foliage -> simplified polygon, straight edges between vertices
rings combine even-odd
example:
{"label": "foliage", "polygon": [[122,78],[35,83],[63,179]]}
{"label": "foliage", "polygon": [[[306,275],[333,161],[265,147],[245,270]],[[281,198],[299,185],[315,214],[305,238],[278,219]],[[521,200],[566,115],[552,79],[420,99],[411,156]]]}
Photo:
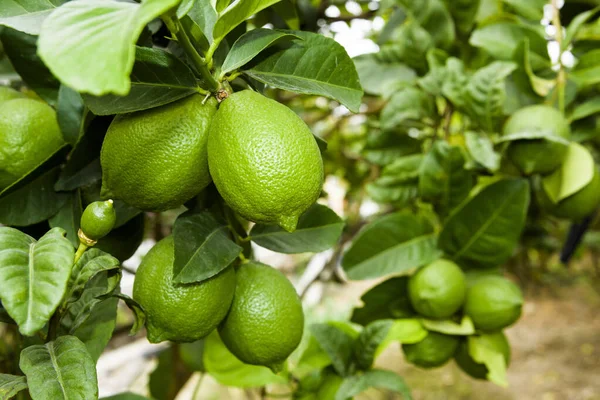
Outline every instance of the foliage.
{"label": "foliage", "polygon": [[[328,321],[307,325],[302,343],[280,372],[244,363],[234,356],[215,331],[198,342],[170,345],[150,379],[151,396],[172,399],[193,373],[211,374],[220,384],[248,388],[287,385],[296,399],[345,400],[373,387],[411,398],[409,387],[397,373],[373,367],[378,356],[390,343],[419,344],[432,332],[459,337],[462,356],[478,366],[479,377],[506,386],[507,358],[461,308],[445,319],[430,319],[416,312],[407,292],[409,276],[440,258],[451,260],[467,273],[467,280],[495,273],[539,237],[530,234],[530,226],[546,226],[551,219],[540,201],[540,191],[554,207],[586,189],[597,173],[598,120],[600,111],[598,39],[598,10],[582,4],[549,7],[558,54],[550,58],[543,1],[405,0],[360,3],[359,16],[342,9],[340,18],[327,16],[326,8],[344,3],[302,0],[144,0],[135,3],[112,0],[8,0],[0,12],[0,75],[26,95],[52,105],[66,145],[37,162],[37,166],[0,192],[0,315],[3,327],[18,338],[10,357],[0,359],[0,398],[29,395],[32,399],[98,398],[95,364],[112,336],[117,318],[117,304],[120,299],[134,312],[133,335],[143,327],[146,314],[140,305],[120,291],[121,263],[108,252],[92,248],[96,238],[82,235],[80,228],[83,209],[101,198],[102,174],[99,158],[105,134],[114,116],[161,107],[195,94],[222,100],[233,92],[249,89],[280,101],[301,115],[314,132],[327,176],[341,179],[346,189],[343,213],[337,213],[319,201],[302,214],[293,233],[266,223],[249,224],[211,184],[171,214],[174,245],[173,282],[194,285],[253,258],[254,244],[283,254],[316,253],[333,249],[333,276],[354,280],[381,279],[361,297],[348,321]],[[506,120],[516,112],[537,103],[554,107],[570,122],[571,138],[552,139],[534,131],[502,133]],[[545,140],[568,147],[557,169],[543,176],[524,176],[506,154],[516,141],[538,143]],[[386,24],[372,36],[380,50],[353,58],[331,35],[331,23],[378,17]],[[115,198],[116,229],[142,212]],[[361,214],[361,207],[371,201],[378,204],[376,215]],[[138,396],[124,392],[113,399],[134,399]]]}

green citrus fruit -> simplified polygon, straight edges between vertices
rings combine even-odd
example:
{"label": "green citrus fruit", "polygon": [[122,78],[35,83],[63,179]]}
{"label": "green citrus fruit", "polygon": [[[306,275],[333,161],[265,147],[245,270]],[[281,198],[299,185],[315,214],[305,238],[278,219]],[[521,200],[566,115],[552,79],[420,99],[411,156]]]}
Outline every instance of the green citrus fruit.
{"label": "green citrus fruit", "polygon": [[540,206],[547,212],[557,217],[576,221],[580,221],[594,212],[598,207],[600,203],[600,173],[595,169],[592,180],[584,187],[575,193],[555,204],[550,199],[541,185],[537,190],[537,196]]}
{"label": "green citrus fruit", "polygon": [[249,364],[268,366],[275,369],[277,365],[283,363],[299,344],[303,334],[304,322],[304,316],[301,302],[293,286],[281,272],[263,264],[253,262],[242,265],[237,272],[237,282],[234,298],[228,315],[219,328],[219,332],[224,344],[234,355],[242,361]]}
{"label": "green citrus fruit", "polygon": [[413,344],[403,344],[402,349],[407,361],[417,366],[424,368],[433,368],[441,366],[452,358],[456,350],[460,340],[458,336],[454,336],[433,332],[429,332],[427,336],[420,342]]}
{"label": "green citrus fruit", "polygon": [[238,213],[251,221],[278,225],[289,231],[295,230],[299,216],[317,200],[321,192],[323,180],[323,164],[317,143],[306,124],[290,109],[279,103],[249,90],[245,90],[231,95],[222,102],[211,126],[208,144],[208,153],[210,172],[217,189],[229,205]]}
{"label": "green citrus fruit", "polygon": [[26,98],[18,98],[2,102],[0,109],[0,191],[13,183],[30,172],[51,156],[65,144],[57,121],[55,111],[48,105],[42,102]]}
{"label": "green citrus fruit", "polygon": [[[534,139],[528,140],[524,139],[511,142],[507,150],[507,154],[510,160],[525,174],[548,174],[560,166],[567,152],[567,146],[562,144],[543,139]],[[527,132],[539,132],[547,136],[555,136],[567,139],[571,136],[569,124],[560,111],[546,105],[535,105],[520,109],[511,116],[504,126],[504,135]]]}
{"label": "green citrus fruit", "polygon": [[203,105],[203,96],[193,95],[170,104],[148,110],[117,116],[111,124],[104,140],[101,153],[101,161],[103,177],[102,190],[103,198],[116,198],[142,210],[161,211],[178,207],[194,196],[210,183],[206,150],[209,126],[216,109],[216,99],[210,98]]}
{"label": "green citrus fruit", "polygon": [[26,95],[20,92],[8,87],[0,86],[0,102],[2,102],[18,98],[26,98]]}
{"label": "green citrus fruit", "polygon": [[141,213],[136,216],[121,226],[112,230],[109,234],[99,240],[94,247],[111,254],[122,262],[130,258],[131,258],[142,242],[144,237],[144,214]]}
{"label": "green citrus fruit", "polygon": [[420,269],[413,275],[409,278],[408,288],[410,300],[413,307],[419,314],[431,318],[445,318],[449,317],[458,311],[464,302],[466,290],[466,284],[464,272],[455,263],[443,259],[439,259]]}
{"label": "green citrus fruit", "polygon": [[476,328],[485,331],[495,331],[501,329],[510,325],[517,321],[521,314],[523,301],[523,297],[519,287],[504,277],[498,276],[487,276],[477,279],[473,285],[468,288],[464,309],[465,314],[471,318]]}
{"label": "green citrus fruit", "polygon": [[[467,338],[461,340],[455,355],[455,361],[464,372],[477,379],[486,379],[488,371],[487,367],[484,364],[476,362],[469,353],[468,346],[468,341]],[[503,355],[507,366],[509,365],[511,356],[510,351],[510,346],[508,340],[502,332],[497,332],[485,335],[487,339],[486,341],[487,345],[499,352]]]}
{"label": "green citrus fruit", "polygon": [[156,244],[144,258],[136,274],[133,291],[133,298],[143,307],[147,317],[146,325],[149,342],[156,343],[167,340],[178,342],[190,342],[203,338],[216,328],[226,315],[232,301],[235,289],[236,281],[235,271],[230,267],[211,278],[200,283],[186,284],[174,284],[173,279],[174,241],[171,235]]}
{"label": "green citrus fruit", "polygon": [[106,236],[113,228],[116,222],[116,213],[114,209],[112,200],[105,201],[97,201],[92,203],[87,206],[82,215],[81,220],[80,227],[82,231],[89,239],[96,240]]}

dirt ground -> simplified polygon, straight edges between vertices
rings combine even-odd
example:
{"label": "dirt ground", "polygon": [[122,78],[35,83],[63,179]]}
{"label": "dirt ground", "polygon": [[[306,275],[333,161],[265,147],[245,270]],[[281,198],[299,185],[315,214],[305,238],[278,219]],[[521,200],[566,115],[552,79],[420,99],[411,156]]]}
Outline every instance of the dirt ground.
{"label": "dirt ground", "polygon": [[[394,369],[402,375],[413,390],[414,398],[420,400],[469,400],[473,399],[498,400],[600,400],[600,294],[588,283],[582,281],[572,285],[544,290],[533,296],[528,296],[523,316],[517,325],[507,330],[512,349],[512,361],[508,372],[509,388],[504,388],[472,379],[461,372],[453,363],[434,371],[426,371],[407,366],[397,348],[387,352],[378,359],[378,365],[384,368]],[[373,399],[382,398],[373,393],[368,395]]]}

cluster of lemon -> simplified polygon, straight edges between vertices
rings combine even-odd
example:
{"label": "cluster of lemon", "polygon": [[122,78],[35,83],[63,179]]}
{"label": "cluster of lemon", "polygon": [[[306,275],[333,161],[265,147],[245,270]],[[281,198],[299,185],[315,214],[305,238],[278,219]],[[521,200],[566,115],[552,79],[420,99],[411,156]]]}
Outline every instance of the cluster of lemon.
{"label": "cluster of lemon", "polygon": [[[468,280],[460,267],[449,260],[440,259],[420,269],[409,278],[407,289],[411,305],[418,314],[428,319],[442,320],[449,319],[458,321],[465,315],[471,318],[477,334],[485,333],[494,349],[503,354],[507,365],[510,360],[510,347],[502,330],[517,321],[521,314],[523,299],[520,289],[513,283],[504,277],[495,275],[487,275]],[[453,358],[464,371],[476,378],[485,379],[488,371],[484,364],[478,363],[469,354],[467,336],[451,335],[434,332],[430,332],[423,340],[414,344],[403,344],[402,348],[407,361],[424,368],[431,368],[441,366]]]}
{"label": "cluster of lemon", "polygon": [[[531,175],[535,174],[546,175],[551,173],[561,166],[567,153],[567,145],[550,139],[557,138],[568,140],[570,136],[570,128],[569,123],[560,111],[546,105],[535,105],[523,108],[513,114],[504,125],[504,135],[538,132],[543,136],[537,139],[524,139],[511,142],[506,151],[509,160],[525,175]],[[593,177],[589,183],[578,191],[557,203],[552,201],[541,186],[536,188],[536,196],[540,207],[549,213],[557,217],[578,221],[592,214],[600,204],[600,176],[596,168]]]}
{"label": "cluster of lemon", "polygon": [[[195,95],[165,106],[115,117],[108,130],[101,151],[102,197],[120,199],[142,210],[161,211],[180,206],[196,195],[212,181],[227,204],[240,215],[251,221],[279,225],[290,232],[295,229],[299,218],[319,197],[323,181],[323,164],[317,143],[306,124],[290,109],[255,92],[243,91],[228,96],[218,107],[215,99]],[[151,342],[165,341],[186,342],[201,339],[217,328],[224,343],[235,356],[249,364],[264,365],[276,370],[301,341],[305,321],[302,306],[293,286],[282,273],[266,265],[255,262],[246,263],[237,268],[231,266],[205,281],[191,284],[173,283],[174,241],[170,235],[155,245],[144,259],[136,275],[133,295],[145,311],[148,337]]]}

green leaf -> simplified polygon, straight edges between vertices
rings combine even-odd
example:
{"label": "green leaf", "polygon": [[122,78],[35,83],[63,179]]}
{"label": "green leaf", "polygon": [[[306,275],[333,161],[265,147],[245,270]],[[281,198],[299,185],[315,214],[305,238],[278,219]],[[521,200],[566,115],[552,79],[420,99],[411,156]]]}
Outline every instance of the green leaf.
{"label": "green leaf", "polygon": [[37,37],[30,35],[8,28],[3,28],[0,33],[3,48],[11,63],[16,71],[25,83],[45,101],[54,106],[57,100],[60,84],[44,64],[37,54]]}
{"label": "green leaf", "polygon": [[420,152],[421,148],[421,142],[405,134],[397,134],[393,132],[379,132],[381,133],[371,132],[368,137],[366,145],[362,152],[363,157],[370,162],[379,165],[386,165],[391,163],[401,157],[406,155]]}
{"label": "green leaf", "polygon": [[371,288],[361,296],[362,307],[354,309],[350,321],[364,326],[376,320],[387,319],[406,318],[415,314],[409,301],[407,287],[408,277],[403,276],[391,278]]}
{"label": "green leaf", "polygon": [[517,244],[524,226],[530,199],[528,181],[521,179],[504,179],[491,184],[483,189],[473,197],[468,200],[449,217],[439,237],[439,247],[460,265],[484,267],[494,267],[506,262],[513,252]]}
{"label": "green leaf", "polygon": [[371,368],[375,359],[377,350],[382,342],[387,338],[389,331],[395,323],[392,319],[375,321],[367,325],[356,340],[354,346],[354,353],[359,369],[367,370]]}
{"label": "green leaf", "polygon": [[246,66],[244,73],[259,81],[277,88],[304,94],[319,95],[337,100],[354,112],[358,112],[360,106],[363,93],[354,64],[342,46],[332,39],[315,33],[296,31],[284,31],[302,38],[292,40],[289,46],[281,48],[274,52],[270,51],[265,57],[258,57]]}
{"label": "green leaf", "polygon": [[70,242],[64,237],[65,231],[59,228],[54,228],[49,231],[37,242],[27,235],[13,228],[0,227],[0,296],[3,305],[9,314],[19,325],[19,330],[23,335],[32,336],[46,324],[60,303],[66,290],[74,255],[74,249]]}
{"label": "green leaf", "polygon": [[63,193],[58,193],[54,191],[54,185],[60,172],[60,168],[53,168],[36,179],[17,190],[0,198],[0,223],[7,225],[18,226],[26,226],[41,222],[55,215],[60,209],[69,200],[69,194]]}
{"label": "green leaf", "polygon": [[[430,33],[434,40],[436,47],[446,49],[450,47],[455,40],[455,29],[454,22],[447,7],[442,0],[426,0],[417,2],[410,0],[401,0],[400,3],[407,9],[408,13],[413,15],[423,28]],[[452,7],[457,7],[453,3]]]}
{"label": "green leaf", "polygon": [[571,45],[574,38],[583,25],[593,17],[600,9],[600,5],[592,9],[581,13],[574,17],[566,29],[566,33],[561,46],[561,51],[565,50]]}
{"label": "green leaf", "polygon": [[64,140],[73,146],[75,145],[84,131],[85,116],[87,112],[83,103],[83,100],[80,94],[64,85],[61,85],[58,93],[57,118]]}
{"label": "green leaf", "polygon": [[518,66],[511,62],[496,61],[476,71],[467,84],[465,93],[466,97],[466,105],[470,113],[481,120],[480,125],[485,129],[489,131],[494,131],[495,119],[503,115],[504,104],[506,97],[506,91],[505,80]]}
{"label": "green leaf", "polygon": [[595,96],[575,106],[569,118],[570,121],[574,121],[588,117],[592,115],[600,112],[600,96]]}
{"label": "green leaf", "polygon": [[0,12],[0,24],[31,35],[35,35],[39,34],[41,25],[46,17],[59,5],[64,1],[61,0],[4,0]]}
{"label": "green leaf", "polygon": [[189,343],[181,343],[179,346],[179,356],[187,369],[191,371],[201,372],[205,372],[206,370],[203,363],[203,356],[205,345],[204,339],[202,339],[197,341]]}
{"label": "green leaf", "polygon": [[135,53],[135,44],[145,25],[155,18],[177,5],[180,0],[146,0],[141,4],[100,0],[85,0],[65,3],[54,11],[43,23],[38,42],[38,53],[46,65],[59,80],[76,91],[92,94],[98,96],[110,93],[125,95],[129,93],[131,86],[129,77],[134,63]]}
{"label": "green leaf", "polygon": [[74,301],[67,302],[60,321],[60,333],[74,335],[83,327],[90,324],[89,320],[92,317],[97,306],[108,299],[113,299],[118,291],[121,276],[120,271],[112,271],[95,274],[86,284],[83,293]]}
{"label": "green leaf", "polygon": [[353,347],[355,338],[350,335],[349,333],[330,323],[325,323],[321,324],[314,324],[309,327],[312,334],[316,339],[320,346],[327,354],[331,361],[334,368],[339,375],[346,376],[350,373],[351,365],[351,361],[353,358]]}
{"label": "green leaf", "polygon": [[54,187],[58,191],[67,191],[91,185],[101,179],[101,168],[99,159],[101,146],[106,132],[113,118],[101,117],[96,117],[90,123],[86,130],[85,134],[78,142],[71,152],[67,161]]}
{"label": "green leaf", "polygon": [[421,319],[421,322],[426,329],[430,331],[438,332],[443,333],[449,335],[462,335],[466,336],[475,334],[475,329],[472,321],[469,316],[465,315],[462,319],[460,323],[456,323],[455,321],[451,320],[437,320]]}
{"label": "green leaf", "polygon": [[342,233],[345,224],[337,214],[326,206],[318,204],[315,204],[300,217],[295,232],[289,233],[278,226],[257,224],[253,227],[250,233],[250,239],[257,244],[268,249],[281,253],[290,254],[308,252],[318,252],[326,250],[335,245],[339,239]]}
{"label": "green leaf", "polygon": [[496,342],[490,339],[487,334],[476,336],[472,336],[468,337],[468,346],[469,354],[477,363],[484,364],[488,371],[487,376],[488,380],[502,387],[507,387],[508,385],[506,374],[507,365],[503,354],[499,351],[495,345]]}
{"label": "green leaf", "polygon": [[530,0],[525,2],[518,0],[501,0],[506,4],[510,5],[516,12],[526,18],[531,20],[540,21],[543,17],[543,9],[547,2],[546,0]]}
{"label": "green leaf", "polygon": [[82,211],[81,196],[79,190],[75,190],[70,194],[69,198],[57,213],[52,217],[48,221],[51,228],[59,227],[65,230],[67,239],[69,240],[74,247],[78,247],[79,243],[78,233]]}
{"label": "green leaf", "polygon": [[423,159],[422,154],[417,154],[400,157],[385,167],[384,167],[379,178],[366,186],[367,194],[375,201],[381,203],[391,203],[399,207],[408,203],[419,196],[418,183],[419,172]]}
{"label": "green leaf", "polygon": [[548,195],[552,202],[556,203],[574,194],[590,183],[593,177],[595,169],[594,161],[589,151],[584,147],[578,143],[572,142],[569,146],[564,160],[559,168],[550,174],[542,178],[543,188]]}
{"label": "green leaf", "polygon": [[268,29],[259,28],[245,33],[234,43],[227,56],[221,68],[221,77],[228,73],[233,71],[246,64],[264,50],[282,39],[300,38],[296,35],[290,33]]}
{"label": "green leaf", "polygon": [[410,84],[416,80],[416,72],[404,64],[399,62],[389,63],[380,60],[372,54],[366,54],[353,59],[362,86],[366,93],[388,97],[394,93],[400,87]]}
{"label": "green leaf", "polygon": [[229,238],[229,231],[227,225],[213,214],[207,211],[196,214],[187,213],[177,219],[174,225],[173,231],[175,242],[175,249],[173,274],[175,283],[189,283],[200,282],[214,276],[226,268],[238,257],[243,249]]}
{"label": "green leaf", "polygon": [[[469,34],[475,22],[475,18],[481,2],[481,0],[457,0],[459,1],[446,0],[446,5],[454,20],[458,32],[465,34]],[[537,19],[541,21],[541,17]]]}
{"label": "green leaf", "polygon": [[290,29],[299,30],[300,28],[300,21],[297,10],[295,0],[284,0],[274,4],[272,7],[273,11],[283,20]]}
{"label": "green leaf", "polygon": [[432,226],[424,219],[407,212],[398,212],[381,218],[371,223],[356,236],[349,250],[345,254],[341,264],[350,279],[370,279],[392,274],[406,273],[415,268],[419,267],[439,258],[440,252],[436,249],[437,239]]}
{"label": "green leaf", "polygon": [[372,387],[380,389],[385,389],[402,395],[405,400],[411,400],[412,398],[410,390],[402,377],[391,371],[385,370],[373,369],[361,374],[348,377],[343,381],[336,394],[335,400],[346,400],[354,397]]}
{"label": "green leaf", "polygon": [[[206,42],[207,45],[213,42],[213,29],[218,17],[217,12],[212,1],[199,1],[195,0],[187,15],[195,26],[198,28],[198,34],[205,37]],[[177,14],[180,19],[182,15]],[[185,18],[183,22],[185,23]]]}
{"label": "green leaf", "polygon": [[500,167],[501,156],[496,152],[495,152],[493,144],[490,138],[485,134],[471,131],[467,131],[465,134],[465,142],[467,150],[473,159],[491,172],[496,172]]}
{"label": "green leaf", "polygon": [[412,319],[396,319],[388,331],[386,338],[382,341],[380,343],[376,351],[375,358],[376,358],[392,343],[398,342],[406,344],[411,344],[420,342],[427,336],[428,332],[421,323],[419,319],[414,318]]}
{"label": "green leaf", "polygon": [[269,384],[283,384],[287,382],[284,377],[274,374],[268,367],[245,364],[234,356],[225,346],[222,342],[216,331],[215,331],[205,339],[205,347],[203,359],[206,370],[211,376],[223,385],[246,388],[263,386]]}
{"label": "green leaf", "polygon": [[135,54],[135,62],[130,76],[131,84],[131,89],[127,95],[121,96],[110,94],[99,97],[88,95],[83,96],[85,103],[95,115],[107,115],[127,113],[143,110],[164,105],[180,99],[195,93],[198,86],[194,74],[186,64],[173,55],[163,50],[140,47],[136,47]]}
{"label": "green leaf", "polygon": [[85,344],[88,351],[94,362],[97,362],[112,336],[116,325],[118,298],[111,297],[103,300],[95,304],[88,318],[73,331],[73,335],[79,338]]}
{"label": "green leaf", "polygon": [[19,366],[26,375],[30,394],[33,400],[65,400],[78,398],[87,399],[93,399],[98,398],[98,387],[95,364],[83,343],[74,336],[61,336],[54,341],[41,345],[36,345],[25,348],[21,353]]}
{"label": "green leaf", "polygon": [[80,297],[83,292],[86,285],[93,277],[102,272],[118,269],[120,266],[119,260],[107,253],[95,248],[92,248],[87,250],[75,264],[72,269],[68,286],[69,289],[65,298],[67,302],[74,302]]}
{"label": "green leaf", "polygon": [[521,58],[523,61],[523,67],[533,90],[537,95],[545,97],[549,94],[556,85],[556,79],[547,79],[541,78],[534,73],[531,60],[532,54],[530,47],[529,39],[525,38],[522,43],[518,47],[515,53],[515,59],[520,63]]}
{"label": "green leaf", "polygon": [[3,400],[7,400],[13,398],[18,393],[23,390],[27,389],[28,385],[24,376],[19,376],[1,373],[0,374],[0,398]]}
{"label": "green leaf", "polygon": [[472,46],[484,49],[488,53],[495,59],[508,61],[512,60],[515,52],[519,44],[524,38],[528,38],[532,50],[531,57],[532,66],[535,71],[544,68],[549,67],[549,62],[547,53],[546,42],[542,25],[532,26],[509,21],[502,21],[497,23],[486,24],[474,31],[470,37],[469,42]]}
{"label": "green leaf", "polygon": [[227,34],[244,21],[253,15],[266,8],[276,3],[281,0],[236,0],[218,15],[219,16],[213,28],[212,35],[215,42],[220,42]]}
{"label": "green leaf", "polygon": [[130,331],[129,335],[134,335],[141,330],[144,326],[146,318],[145,313],[141,306],[134,300],[130,297],[122,293],[112,295],[123,301],[128,308],[133,312],[134,316],[134,323]]}
{"label": "green leaf", "polygon": [[308,340],[308,344],[304,349],[300,357],[294,370],[297,376],[302,376],[316,370],[320,370],[332,364],[332,362],[329,356],[321,346],[315,337],[311,335]]}
{"label": "green leaf", "polygon": [[425,157],[421,166],[419,182],[419,190],[422,197],[433,201],[446,213],[458,206],[468,195],[474,184],[474,179],[472,174],[464,168],[465,160],[461,148],[457,146],[452,146],[444,141],[438,141],[433,144],[431,149]]}
{"label": "green leaf", "polygon": [[179,350],[173,346],[171,346],[159,353],[157,365],[149,376],[149,391],[153,399],[158,400],[171,400],[191,376],[191,372],[181,368],[174,352]]}
{"label": "green leaf", "polygon": [[569,75],[569,78],[573,79],[577,84],[579,90],[597,84],[600,80],[600,49],[592,50],[584,54],[579,58],[578,62]]}
{"label": "green leaf", "polygon": [[414,87],[407,87],[395,93],[390,99],[381,112],[380,120],[382,129],[387,130],[393,130],[400,126],[407,128],[412,127],[423,127],[423,125],[432,124],[437,116],[435,109],[435,105],[434,98],[418,88]]}

